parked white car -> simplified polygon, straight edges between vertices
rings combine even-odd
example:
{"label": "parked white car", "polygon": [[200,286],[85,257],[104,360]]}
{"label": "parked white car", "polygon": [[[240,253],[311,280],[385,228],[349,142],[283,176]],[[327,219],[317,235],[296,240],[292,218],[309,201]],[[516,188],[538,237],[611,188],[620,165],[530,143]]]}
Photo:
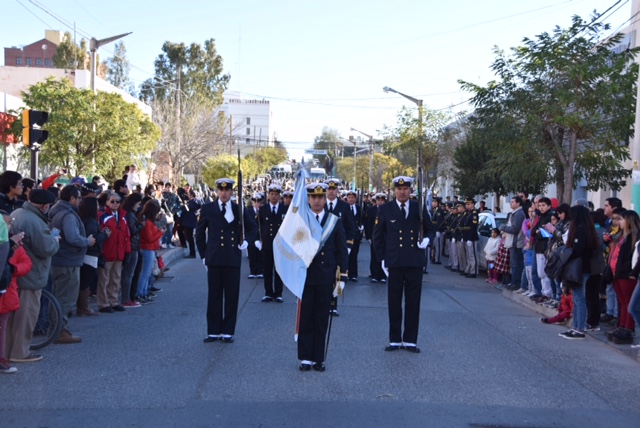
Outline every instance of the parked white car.
{"label": "parked white car", "polygon": [[487,264],[484,253],[484,249],[488,240],[491,236],[491,230],[494,228],[498,228],[506,223],[507,219],[507,213],[496,213],[487,211],[479,213],[478,228],[479,241],[477,243],[476,254],[478,269],[486,271],[487,269]]}

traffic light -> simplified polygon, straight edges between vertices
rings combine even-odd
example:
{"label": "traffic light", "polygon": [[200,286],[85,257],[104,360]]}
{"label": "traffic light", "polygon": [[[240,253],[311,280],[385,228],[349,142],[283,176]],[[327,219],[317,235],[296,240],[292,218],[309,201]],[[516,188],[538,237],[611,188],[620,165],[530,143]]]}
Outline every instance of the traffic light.
{"label": "traffic light", "polygon": [[33,146],[37,144],[39,145],[45,142],[48,137],[48,131],[40,129],[48,120],[48,113],[41,111],[25,109],[22,114],[22,120],[23,128],[22,135],[23,143],[27,146]]}

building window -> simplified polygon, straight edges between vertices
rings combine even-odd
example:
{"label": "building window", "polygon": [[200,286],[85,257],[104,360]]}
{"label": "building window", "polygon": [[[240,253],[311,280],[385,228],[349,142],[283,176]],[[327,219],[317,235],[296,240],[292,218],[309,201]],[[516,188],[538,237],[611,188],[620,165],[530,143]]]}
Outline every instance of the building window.
{"label": "building window", "polygon": [[246,128],[246,135],[250,135],[251,134],[250,129],[251,128]]}
{"label": "building window", "polygon": [[32,59],[30,58],[26,58],[26,64],[27,66],[31,66],[32,64]]}
{"label": "building window", "polygon": [[251,125],[251,119],[252,118],[248,117],[246,119],[246,125]]}
{"label": "building window", "polygon": [[41,66],[42,64],[42,60],[40,58],[36,58],[35,65],[37,66]]}
{"label": "building window", "polygon": [[45,59],[45,66],[47,67],[51,67],[52,65],[52,60],[50,59]]}
{"label": "building window", "polygon": [[22,66],[22,58],[16,58],[16,65],[20,66],[21,64]]}
{"label": "building window", "polygon": [[250,144],[250,140],[248,137],[246,140],[246,144],[249,145]]}

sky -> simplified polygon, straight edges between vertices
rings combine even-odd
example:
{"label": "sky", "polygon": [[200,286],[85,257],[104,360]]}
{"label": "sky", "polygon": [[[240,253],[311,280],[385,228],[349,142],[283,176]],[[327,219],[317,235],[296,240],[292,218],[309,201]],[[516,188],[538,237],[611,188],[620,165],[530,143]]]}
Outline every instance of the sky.
{"label": "sky", "polygon": [[[203,44],[209,38],[215,39],[218,52],[223,58],[225,72],[231,75],[229,90],[241,92],[245,99],[270,99],[274,129],[292,157],[299,159],[326,126],[337,130],[342,137],[363,136],[351,127],[376,138],[379,130],[396,124],[396,117],[403,106],[416,107],[413,103],[396,94],[382,92],[386,86],[423,101],[427,108],[469,112],[469,94],[460,90],[459,79],[483,85],[494,78],[489,66],[495,58],[494,46],[507,50],[522,43],[522,39],[570,25],[572,15],[578,15],[586,19],[595,10],[607,13],[604,21],[610,23],[613,31],[627,25],[632,13],[632,0],[461,0],[437,1],[415,0],[299,0],[295,2],[282,0],[198,0],[170,1],[112,0],[108,2],[88,0],[3,0],[3,13],[12,19],[3,19],[0,42],[3,47],[27,45],[43,38],[45,29],[72,31],[75,24],[78,37],[101,39],[128,32],[134,32],[123,39],[132,67],[130,77],[136,86],[153,75],[153,63],[165,41]],[[100,58],[104,60],[114,54],[111,45],[99,49]]]}

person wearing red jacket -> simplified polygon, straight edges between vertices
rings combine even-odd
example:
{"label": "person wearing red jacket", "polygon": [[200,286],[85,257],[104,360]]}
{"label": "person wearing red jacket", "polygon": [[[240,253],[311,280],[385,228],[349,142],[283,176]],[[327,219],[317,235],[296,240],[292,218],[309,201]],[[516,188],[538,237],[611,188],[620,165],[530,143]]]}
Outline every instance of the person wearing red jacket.
{"label": "person wearing red jacket", "polygon": [[138,217],[139,221],[144,224],[140,234],[140,253],[142,260],[141,270],[137,286],[137,299],[139,303],[144,304],[153,303],[154,300],[148,297],[149,291],[149,281],[151,277],[156,252],[160,247],[160,240],[166,231],[166,227],[158,228],[155,223],[156,218],[160,212],[160,205],[155,199],[150,199],[144,206]]}
{"label": "person wearing red jacket", "polygon": [[131,251],[129,227],[126,218],[126,212],[120,208],[121,198],[119,194],[113,192],[108,195],[105,209],[98,218],[101,231],[109,230],[111,234],[104,242],[101,257],[104,261],[104,266],[100,266],[98,272],[98,283],[97,296],[99,312],[106,313],[121,312],[126,309],[119,303],[119,295],[121,284],[122,265],[125,258]]}
{"label": "person wearing red jacket", "polygon": [[573,307],[573,301],[570,288],[564,287],[562,288],[563,293],[561,297],[561,301],[558,307],[558,313],[556,316],[549,318],[541,318],[541,322],[547,324],[563,324],[572,317]]}
{"label": "person wearing red jacket", "polygon": [[[18,291],[17,278],[25,275],[32,269],[32,262],[21,243],[24,236],[24,232],[12,236],[10,240],[12,247],[13,254],[8,261],[12,269],[12,276],[11,281],[6,291],[0,299],[0,373],[15,373],[17,369],[11,366],[9,361],[6,357],[6,340],[7,324],[10,314],[18,310],[20,306],[20,303]],[[3,216],[8,226],[11,220],[9,216]]]}

